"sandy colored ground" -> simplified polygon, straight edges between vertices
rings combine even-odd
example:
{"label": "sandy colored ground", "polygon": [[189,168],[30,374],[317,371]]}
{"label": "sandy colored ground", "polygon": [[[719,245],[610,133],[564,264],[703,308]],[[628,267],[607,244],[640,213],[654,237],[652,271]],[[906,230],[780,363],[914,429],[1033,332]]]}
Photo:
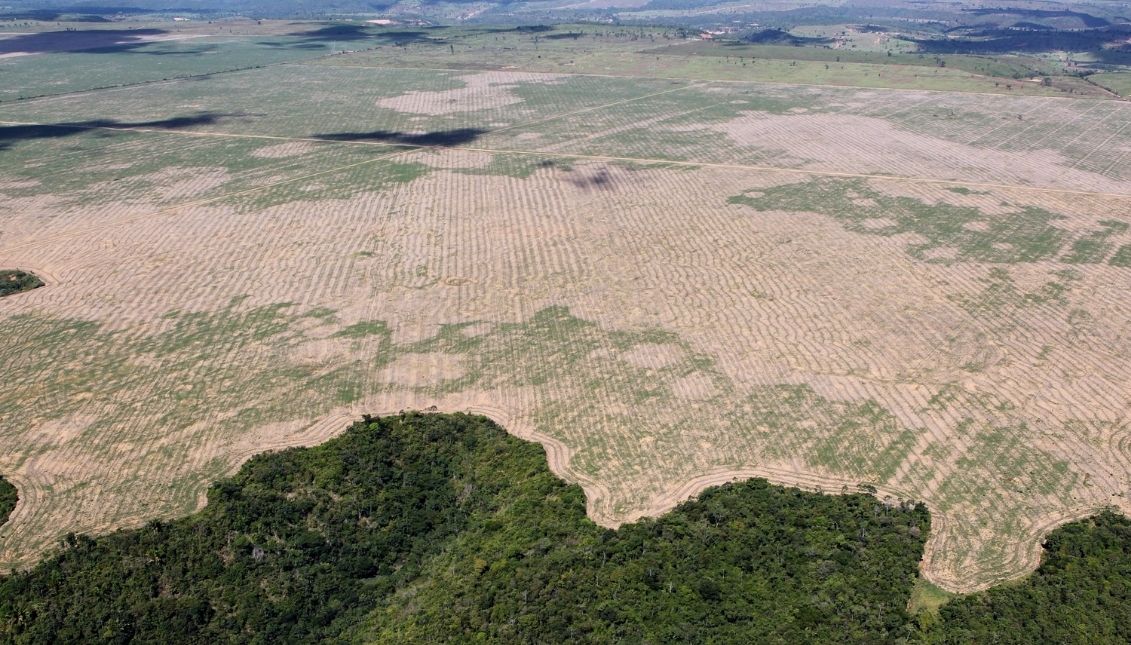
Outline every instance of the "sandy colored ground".
{"label": "sandy colored ground", "polygon": [[561,76],[552,74],[532,74],[509,72],[481,72],[457,77],[457,81],[461,86],[450,90],[432,91],[411,91],[395,97],[381,99],[376,102],[376,106],[392,109],[400,112],[433,116],[445,115],[504,107],[521,103],[523,99],[509,91],[519,83],[553,84]]}
{"label": "sandy colored ground", "polygon": [[750,146],[771,151],[780,156],[785,164],[792,162],[809,169],[837,172],[908,175],[944,179],[976,181],[980,178],[991,177],[1008,184],[1043,186],[1078,186],[1086,190],[1118,193],[1127,190],[1127,183],[1095,173],[1074,168],[1079,159],[1067,159],[1059,152],[1047,149],[1013,151],[949,141],[898,127],[888,120],[872,117],[843,114],[776,115],[752,112],[712,127],[740,146]]}
{"label": "sandy colored ground", "polygon": [[[1072,174],[1070,157],[985,153],[858,117],[815,115],[745,116],[717,127],[721,137],[779,147],[810,166],[800,173],[730,165],[649,167],[606,159],[566,159],[512,173],[489,174],[495,162],[527,159],[487,148],[398,151],[237,191],[239,199],[204,198],[238,179],[218,169],[198,168],[146,176],[168,187],[90,209],[46,200],[19,202],[0,239],[0,266],[32,267],[46,277],[49,286],[1,300],[0,471],[20,489],[21,501],[0,534],[0,566],[27,566],[69,531],[98,532],[185,513],[202,505],[208,484],[260,451],[322,442],[360,415],[416,409],[486,413],[516,435],[543,443],[554,472],[585,487],[591,517],[609,526],[665,511],[710,485],[751,476],[833,493],[873,486],[879,496],[927,502],[935,521],[922,568],[932,582],[966,592],[1022,575],[1036,566],[1041,537],[1055,526],[1107,505],[1130,511],[1131,309],[1126,268],[1105,263],[1069,264],[1059,258],[1002,265],[966,261],[941,246],[938,257],[916,258],[917,234],[883,235],[892,214],[876,211],[852,231],[826,203],[807,210],[762,210],[727,199],[793,185],[803,195],[823,180],[856,181],[855,208],[872,209],[885,196],[978,208],[977,231],[1030,206],[1054,211],[1068,242],[1087,236],[1103,220],[1131,221],[1131,186],[1103,173]],[[1015,183],[960,193],[930,179],[953,159]],[[406,93],[385,108],[442,115],[472,99],[453,91]],[[393,162],[428,167],[418,178],[371,189],[326,193]],[[475,111],[512,104],[510,86],[471,75]],[[311,149],[284,140],[254,154],[292,162]],[[871,136],[892,156],[877,163],[863,149]],[[822,177],[824,163],[860,168]],[[1131,242],[1125,230],[1106,239],[1113,249]],[[22,186],[0,174],[0,192]],[[907,177],[878,177],[892,167]],[[1057,191],[1065,175],[1072,191]]]}

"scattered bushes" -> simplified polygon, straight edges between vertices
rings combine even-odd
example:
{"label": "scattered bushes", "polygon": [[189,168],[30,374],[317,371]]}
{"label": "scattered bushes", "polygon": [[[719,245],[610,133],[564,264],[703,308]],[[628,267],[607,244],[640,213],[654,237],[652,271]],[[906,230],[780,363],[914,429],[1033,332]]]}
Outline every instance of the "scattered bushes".
{"label": "scattered bushes", "polygon": [[43,286],[44,284],[39,278],[32,274],[18,270],[0,270],[0,297],[11,295]]}

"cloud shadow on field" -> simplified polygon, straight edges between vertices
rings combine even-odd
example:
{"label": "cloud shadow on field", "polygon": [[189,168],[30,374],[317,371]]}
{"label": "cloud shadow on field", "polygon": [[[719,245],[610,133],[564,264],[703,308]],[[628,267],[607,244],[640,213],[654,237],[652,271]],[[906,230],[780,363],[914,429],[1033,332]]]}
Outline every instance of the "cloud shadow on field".
{"label": "cloud shadow on field", "polygon": [[0,125],[0,151],[7,149],[17,142],[40,139],[63,138],[94,130],[108,128],[128,130],[138,128],[171,129],[180,129],[194,126],[216,124],[224,118],[247,115],[204,112],[191,116],[183,116],[151,121],[120,121],[113,119],[98,119],[50,124],[38,124]]}
{"label": "cloud shadow on field", "polygon": [[366,141],[376,141],[394,144],[416,146],[455,146],[471,142],[489,131],[478,128],[461,128],[457,129],[420,133],[410,133],[382,130],[377,130],[366,132],[345,132],[313,135],[313,138],[331,141],[355,142]]}
{"label": "cloud shadow on field", "polygon": [[799,36],[782,29],[768,28],[744,35],[741,40],[745,43],[801,46],[806,45],[819,45],[830,44],[834,41],[830,38]]}
{"label": "cloud shadow on field", "polygon": [[438,44],[448,42],[415,29],[394,29],[387,31],[367,25],[329,25],[325,27],[284,34],[288,37],[299,38],[299,42],[264,41],[261,44],[281,49],[323,49],[327,44],[340,43],[354,43],[367,41],[375,45],[401,45],[415,43],[429,43]]}
{"label": "cloud shadow on field", "polygon": [[153,37],[171,33],[163,29],[146,28],[144,29],[98,29],[67,31],[55,31],[26,34],[0,39],[0,54],[27,54],[73,52],[81,51],[87,53],[117,53],[129,51],[158,42]]}
{"label": "cloud shadow on field", "polygon": [[1131,36],[1131,27],[1124,25],[1114,25],[1109,27],[1091,29],[1069,30],[1021,31],[1010,29],[989,28],[964,32],[962,37],[916,39],[909,36],[900,36],[901,39],[915,44],[920,52],[931,54],[1004,54],[1020,52],[1031,53],[1041,53],[1059,51],[1090,52],[1103,62],[1115,62],[1131,54],[1131,46],[1126,45]]}

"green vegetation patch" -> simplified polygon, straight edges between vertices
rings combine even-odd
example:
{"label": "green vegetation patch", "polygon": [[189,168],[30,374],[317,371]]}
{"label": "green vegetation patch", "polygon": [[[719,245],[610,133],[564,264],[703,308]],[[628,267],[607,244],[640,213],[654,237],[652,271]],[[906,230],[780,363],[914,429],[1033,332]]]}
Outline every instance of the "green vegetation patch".
{"label": "green vegetation patch", "polygon": [[[1053,224],[1063,217],[1044,209],[1028,206],[1009,214],[989,216],[977,208],[944,203],[930,204],[914,198],[888,195],[870,188],[865,180],[818,179],[799,184],[786,184],[731,197],[730,203],[747,205],[758,210],[779,210],[820,213],[835,218],[848,230],[860,234],[890,236],[900,234],[915,234],[923,239],[907,246],[908,253],[919,259],[936,262],[963,262],[1013,263],[1032,262],[1055,258],[1068,240],[1069,233]],[[1104,252],[1097,246],[1118,230],[1106,226],[1101,232],[1106,236],[1095,241],[1093,234],[1075,241],[1085,243],[1071,261],[1099,261]]]}
{"label": "green vegetation patch", "polygon": [[922,578],[918,578],[913,586],[908,608],[909,612],[916,616],[921,627],[928,628],[937,620],[939,609],[948,602],[957,596],[937,586]]}
{"label": "green vegetation patch", "polygon": [[[255,190],[237,191],[229,197],[223,198],[222,203],[232,204],[241,212],[253,212],[294,202],[306,202],[315,203],[327,200],[347,199],[363,192],[382,192],[394,186],[411,182],[428,174],[432,169],[427,165],[413,162],[405,163],[374,158],[372,162],[359,162],[348,166],[344,169],[325,173],[313,177],[291,181],[284,181],[276,185]],[[384,147],[373,149],[372,154],[377,155],[385,153]]]}
{"label": "green vegetation patch", "polygon": [[517,179],[527,179],[541,169],[548,168],[569,169],[569,163],[560,160],[529,155],[494,154],[486,165],[480,168],[462,168],[455,171],[462,174],[475,175],[505,176]]}
{"label": "green vegetation patch", "polygon": [[133,43],[127,46],[107,47],[100,51],[74,51],[46,52],[0,60],[0,70],[6,81],[0,89],[0,100],[5,102],[19,99],[102,88],[117,87],[163,81],[176,78],[203,78],[213,74],[301,60],[311,60],[332,52],[331,44],[304,41],[298,38],[251,39],[224,37],[207,37],[144,43]]}
{"label": "green vegetation patch", "polygon": [[1047,305],[1064,306],[1068,304],[1068,298],[1072,285],[1080,277],[1071,269],[1055,272],[1055,278],[1034,289],[1026,291],[1018,287],[1008,271],[1001,267],[994,267],[980,281],[984,286],[980,292],[970,295],[955,295],[949,296],[971,315],[978,316],[997,316],[1023,308]]}
{"label": "green vegetation patch", "polygon": [[1131,267],[1131,244],[1121,245],[1108,261],[1109,265],[1117,267],[1126,268]]}
{"label": "green vegetation patch", "polygon": [[774,440],[766,442],[765,451],[768,456],[784,460],[800,456],[814,466],[835,468],[839,472],[886,481],[892,477],[916,441],[917,431],[903,427],[890,411],[870,399],[861,403],[835,401],[819,396],[809,385],[781,385],[758,388],[746,399],[742,410],[744,422],[755,426]]}
{"label": "green vegetation patch", "polygon": [[762,479],[719,487],[659,518],[608,531],[586,519],[583,491],[552,476],[540,446],[517,440],[481,416],[410,414],[360,422],[326,445],[256,456],[236,476],[211,486],[208,507],[189,518],[96,538],[67,535],[62,552],[31,569],[0,580],[0,639],[11,642],[189,641],[298,642],[343,638],[405,642],[487,641],[492,642],[665,642],[674,640],[747,642],[890,641],[908,634],[907,602],[929,519],[923,506],[889,507],[866,495],[827,496],[772,486]]}
{"label": "green vegetation patch", "polygon": [[1083,264],[1090,264],[1101,263],[1109,254],[1112,248],[1111,237],[1125,233],[1129,227],[1128,223],[1117,220],[1104,220],[1099,223],[1100,228],[1074,240],[1068,253],[1060,259],[1066,263]]}
{"label": "green vegetation patch", "polygon": [[43,281],[36,276],[30,273],[18,270],[0,270],[0,297],[7,296],[27,291],[44,286]]}

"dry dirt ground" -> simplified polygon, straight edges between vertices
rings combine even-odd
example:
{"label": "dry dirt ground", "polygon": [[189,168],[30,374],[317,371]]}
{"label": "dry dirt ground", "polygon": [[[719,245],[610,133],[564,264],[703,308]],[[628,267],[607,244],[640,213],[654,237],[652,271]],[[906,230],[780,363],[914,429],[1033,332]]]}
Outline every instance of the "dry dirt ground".
{"label": "dry dirt ground", "polygon": [[[1131,186],[1123,166],[1131,105],[1009,98],[1025,114],[1102,112],[1101,131],[1061,132],[1017,118],[945,133],[908,120],[909,112],[947,95],[841,90],[837,110],[746,109],[704,117],[732,99],[736,88],[645,89],[632,96],[590,97],[559,75],[446,75],[431,87],[404,86],[358,104],[377,111],[351,130],[374,133],[357,144],[234,124],[135,134],[101,129],[0,145],[1,266],[34,270],[48,286],[0,301],[0,471],[20,489],[20,504],[0,533],[0,567],[27,566],[69,531],[99,532],[186,513],[204,503],[208,484],[262,450],[323,442],[358,416],[411,408],[478,412],[545,446],[554,472],[585,487],[592,519],[609,526],[664,511],[710,485],[752,475],[832,493],[872,486],[880,496],[925,501],[934,519],[923,567],[926,577],[949,590],[970,591],[1025,574],[1036,566],[1041,536],[1057,525],[1108,505],[1131,511],[1131,291]],[[457,118],[486,132],[457,146],[400,147],[383,118],[428,126],[430,118]],[[96,94],[22,104],[20,122],[50,122],[67,106],[97,112]],[[1003,128],[1027,141],[1049,141],[1034,152],[976,139]],[[534,92],[572,92],[568,110],[533,101]],[[154,101],[179,91],[172,85],[147,90]],[[789,87],[739,89],[789,96]],[[664,103],[650,118],[631,110]],[[202,97],[190,107],[222,110]],[[818,105],[828,97],[798,88]]]}

